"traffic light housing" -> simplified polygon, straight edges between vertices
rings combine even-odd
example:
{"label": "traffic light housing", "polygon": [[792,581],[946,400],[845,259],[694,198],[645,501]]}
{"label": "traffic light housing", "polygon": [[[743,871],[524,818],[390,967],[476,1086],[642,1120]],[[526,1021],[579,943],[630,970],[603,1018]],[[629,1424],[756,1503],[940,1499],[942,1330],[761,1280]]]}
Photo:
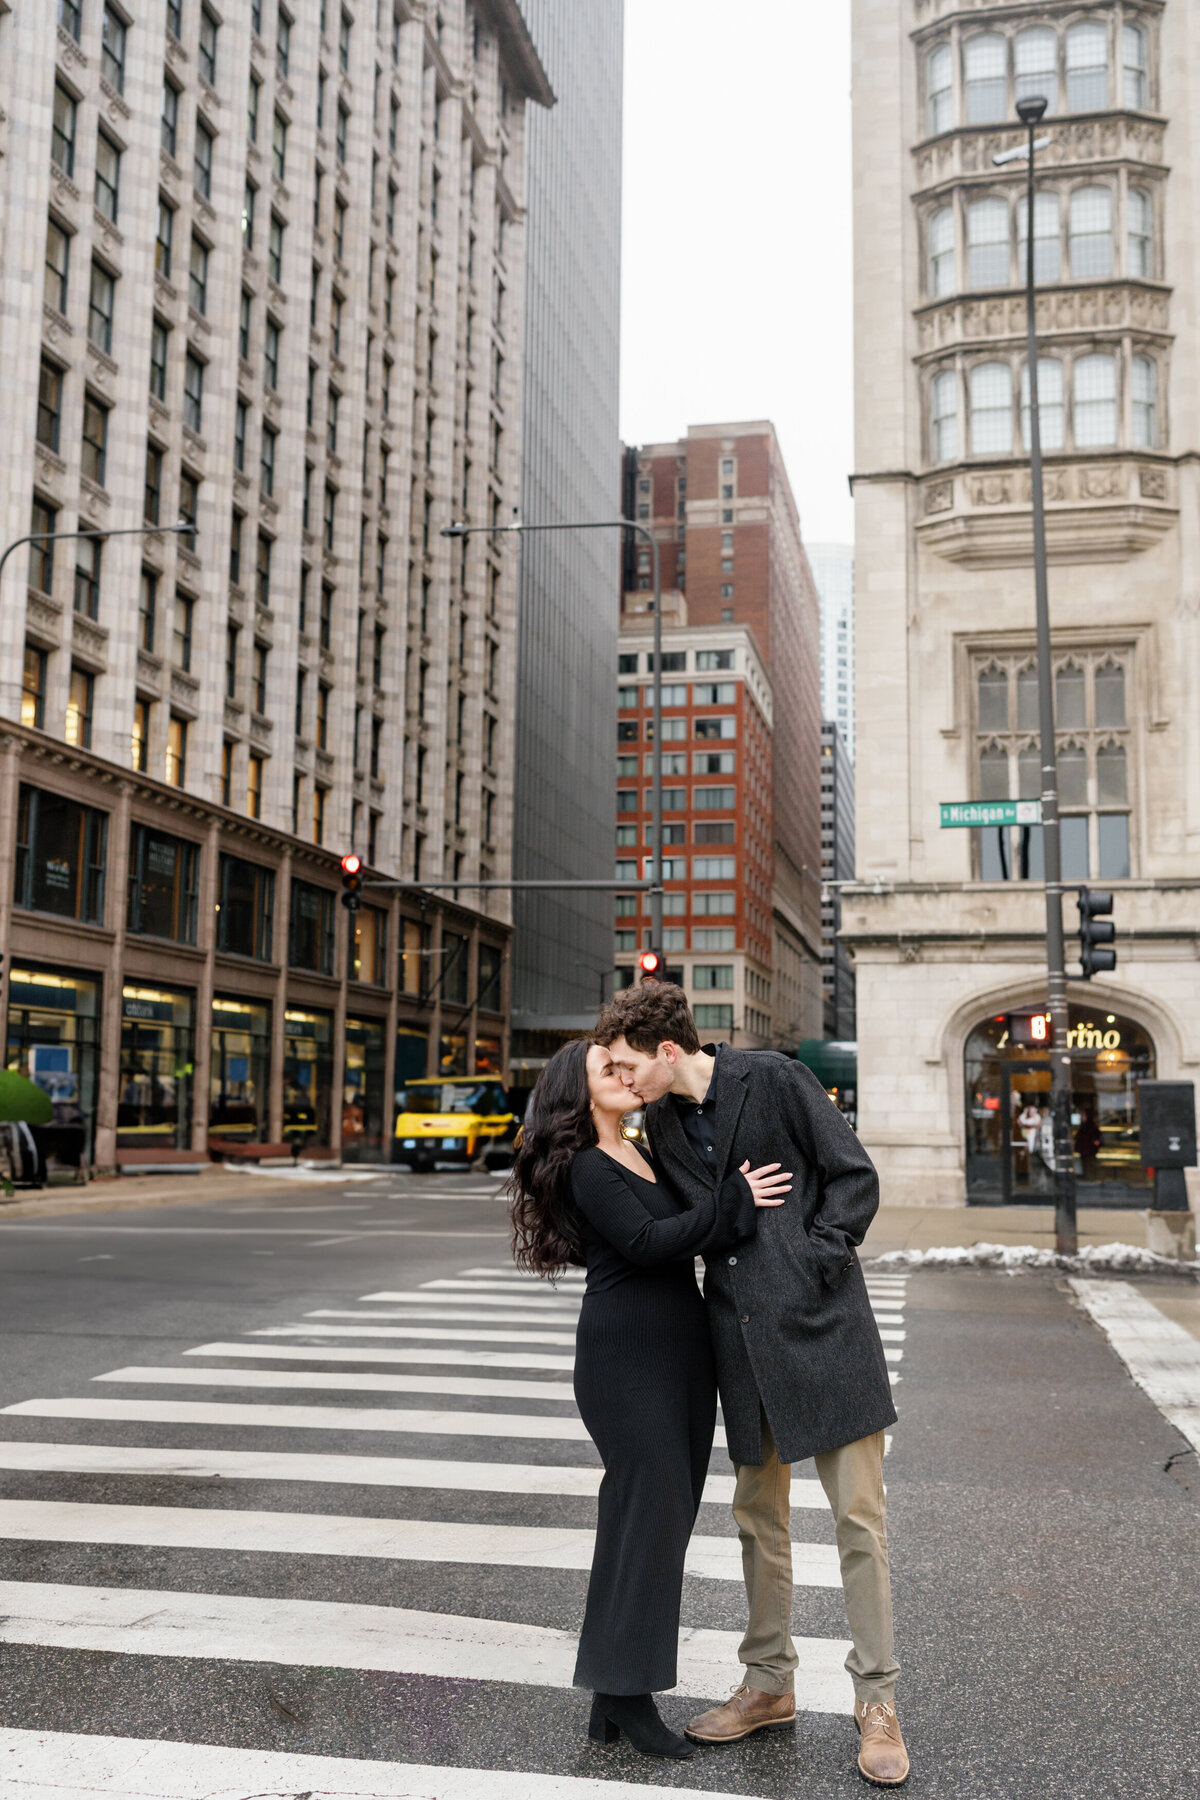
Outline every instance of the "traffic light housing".
{"label": "traffic light housing", "polygon": [[1117,966],[1117,953],[1115,949],[1103,947],[1115,944],[1115,923],[1101,916],[1113,912],[1113,893],[1094,891],[1085,887],[1080,889],[1078,898],[1080,955],[1083,979],[1088,981],[1094,974],[1112,972]]}
{"label": "traffic light housing", "polygon": [[663,957],[659,951],[652,949],[647,949],[640,953],[638,960],[638,970],[643,981],[662,981],[664,974],[664,968]]}
{"label": "traffic light housing", "polygon": [[342,905],[352,913],[357,911],[361,904],[361,892],[364,884],[362,858],[353,852],[341,857],[342,881]]}

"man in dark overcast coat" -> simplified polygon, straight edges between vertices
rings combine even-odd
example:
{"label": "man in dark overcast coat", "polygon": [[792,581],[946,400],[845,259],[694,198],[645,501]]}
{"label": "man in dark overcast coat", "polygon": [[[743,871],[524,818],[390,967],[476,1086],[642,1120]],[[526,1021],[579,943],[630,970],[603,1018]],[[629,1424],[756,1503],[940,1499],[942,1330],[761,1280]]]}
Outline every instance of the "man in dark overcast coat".
{"label": "man in dark overcast coat", "polygon": [[739,1653],[745,1676],[730,1700],[692,1720],[687,1733],[704,1742],[729,1742],[794,1721],[796,1654],[790,1633],[792,1578],[789,1524],[790,1463],[812,1456],[834,1515],[852,1647],[846,1666],[854,1681],[861,1773],[878,1785],[901,1785],[909,1767],[895,1708],[896,1679],[882,1465],[885,1428],[896,1420],[886,1360],[856,1252],[879,1205],[877,1173],[854,1132],[808,1069],[776,1052],[747,1053],[725,1045],[702,1047],[683,990],[668,983],[646,983],[618,994],[602,1013],[596,1032],[633,1097],[645,1105],[650,1148],[671,1182],[694,1204],[744,1162],[778,1163],[793,1176],[788,1203],[760,1217],[756,1239],[708,1258],[705,1285],[729,1453],[736,1467],[734,1510],[741,1540],[750,1619]]}

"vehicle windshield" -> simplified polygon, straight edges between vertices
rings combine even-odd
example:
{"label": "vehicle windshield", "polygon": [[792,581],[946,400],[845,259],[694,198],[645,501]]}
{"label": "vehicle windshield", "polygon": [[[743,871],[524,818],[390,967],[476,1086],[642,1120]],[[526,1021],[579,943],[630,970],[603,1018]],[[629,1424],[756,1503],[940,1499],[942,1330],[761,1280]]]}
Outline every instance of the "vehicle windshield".
{"label": "vehicle windshield", "polygon": [[501,1115],[511,1110],[502,1085],[492,1082],[434,1083],[412,1084],[398,1093],[398,1104],[401,1111],[413,1113],[470,1113],[482,1115]]}

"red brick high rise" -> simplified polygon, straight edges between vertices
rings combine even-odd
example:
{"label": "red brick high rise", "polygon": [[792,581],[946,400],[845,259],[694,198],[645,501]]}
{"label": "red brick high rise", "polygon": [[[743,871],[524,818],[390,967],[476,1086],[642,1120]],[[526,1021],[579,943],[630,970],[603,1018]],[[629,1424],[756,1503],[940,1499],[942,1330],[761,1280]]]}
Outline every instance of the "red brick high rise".
{"label": "red brick high rise", "polygon": [[[821,735],[818,596],[800,536],[799,518],[774,428],[767,422],[691,426],[685,439],[626,450],[625,513],[650,523],[660,547],[665,624],[698,627],[743,626],[751,631],[772,690],[774,712],[769,768],[773,838],[771,1036],[781,1047],[822,1032],[820,881],[820,791]],[[652,584],[648,549],[630,545],[624,572],[623,630],[649,620]]]}

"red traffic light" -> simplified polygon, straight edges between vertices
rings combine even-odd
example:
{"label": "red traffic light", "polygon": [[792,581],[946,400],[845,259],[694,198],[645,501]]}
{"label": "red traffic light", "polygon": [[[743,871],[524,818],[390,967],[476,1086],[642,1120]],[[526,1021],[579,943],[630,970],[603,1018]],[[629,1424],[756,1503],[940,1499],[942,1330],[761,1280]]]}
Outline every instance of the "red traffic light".
{"label": "red traffic light", "polygon": [[638,967],[643,979],[657,979],[661,977],[662,969],[662,957],[656,950],[645,950],[638,956]]}
{"label": "red traffic light", "polygon": [[341,857],[341,867],[344,874],[352,876],[358,875],[362,868],[362,859],[358,854],[351,853]]}

